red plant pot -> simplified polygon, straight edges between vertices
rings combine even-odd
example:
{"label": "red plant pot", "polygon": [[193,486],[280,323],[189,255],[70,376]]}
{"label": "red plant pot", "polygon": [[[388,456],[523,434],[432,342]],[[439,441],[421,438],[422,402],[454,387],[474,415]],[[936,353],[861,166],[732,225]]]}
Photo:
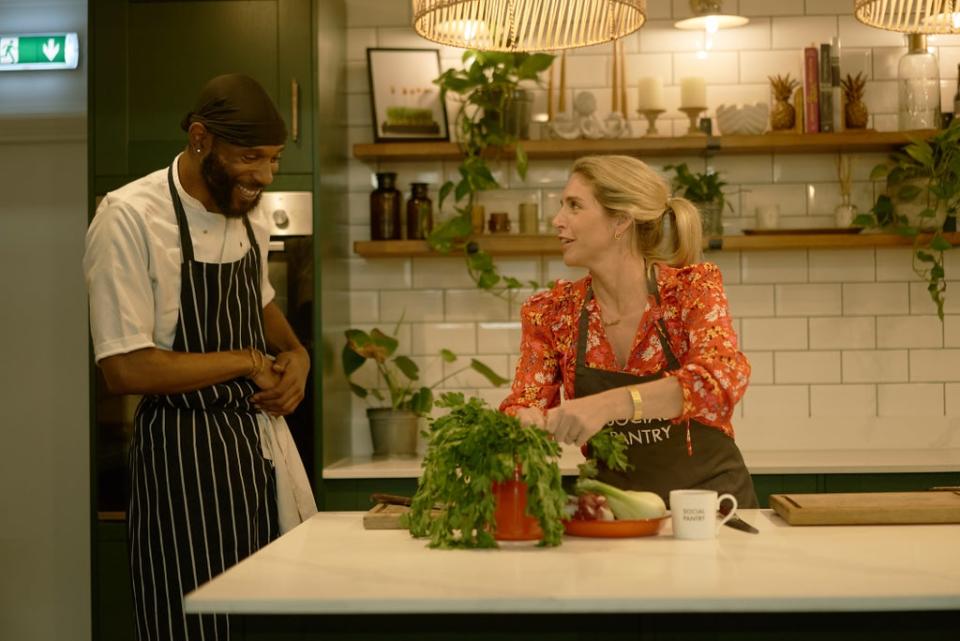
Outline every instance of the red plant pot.
{"label": "red plant pot", "polygon": [[530,516],[526,513],[527,505],[527,484],[521,480],[521,473],[518,465],[514,473],[514,479],[501,482],[493,482],[493,492],[496,504],[495,511],[495,539],[509,541],[542,540],[543,533],[536,518]]}

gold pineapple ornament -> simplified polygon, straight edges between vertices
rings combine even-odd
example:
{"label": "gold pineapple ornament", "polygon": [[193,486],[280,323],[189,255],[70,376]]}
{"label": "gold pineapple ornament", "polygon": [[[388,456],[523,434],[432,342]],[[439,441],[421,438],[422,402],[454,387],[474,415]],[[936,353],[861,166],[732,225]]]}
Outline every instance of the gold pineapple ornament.
{"label": "gold pineapple ornament", "polygon": [[868,125],[869,111],[863,101],[866,79],[859,71],[855,78],[849,74],[841,81],[844,95],[846,129],[863,129]]}
{"label": "gold pineapple ornament", "polygon": [[789,130],[795,126],[796,118],[796,110],[790,103],[794,89],[799,86],[799,82],[788,75],[782,76],[768,77],[771,85],[775,100],[770,116],[771,128],[775,130]]}

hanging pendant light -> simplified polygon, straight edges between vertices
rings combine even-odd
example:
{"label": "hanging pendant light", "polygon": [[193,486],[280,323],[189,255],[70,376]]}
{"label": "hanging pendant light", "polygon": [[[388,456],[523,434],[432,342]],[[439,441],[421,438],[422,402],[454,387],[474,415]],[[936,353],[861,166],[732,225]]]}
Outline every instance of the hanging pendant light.
{"label": "hanging pendant light", "polygon": [[599,44],[616,40],[639,29],[646,22],[646,0],[413,0],[413,18],[415,31],[426,39],[448,46],[494,51],[526,52],[559,50]]}
{"label": "hanging pendant light", "polygon": [[686,30],[703,30],[709,33],[713,33],[720,29],[739,27],[749,23],[749,18],[732,14],[724,14],[722,8],[722,0],[690,0],[690,7],[694,17],[678,21],[674,24],[675,28]]}
{"label": "hanging pendant light", "polygon": [[951,34],[960,33],[960,0],[855,0],[854,14],[858,21],[869,26],[887,30],[908,33],[933,34]]}

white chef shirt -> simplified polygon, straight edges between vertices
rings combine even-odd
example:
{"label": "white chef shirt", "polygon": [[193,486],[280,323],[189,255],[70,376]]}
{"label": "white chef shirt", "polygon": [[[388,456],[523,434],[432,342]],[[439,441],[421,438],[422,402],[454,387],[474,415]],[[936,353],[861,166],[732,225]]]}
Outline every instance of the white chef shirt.
{"label": "white chef shirt", "polygon": [[[83,264],[89,297],[91,330],[96,362],[110,356],[149,347],[172,350],[179,312],[181,257],[178,227],[165,167],[109,193],[104,197],[88,230]],[[243,220],[207,211],[203,205],[182,188],[178,175],[179,154],[174,161],[173,175],[176,188],[182,201],[192,238],[195,260],[204,263],[227,263],[239,260],[250,248]],[[268,280],[267,267],[270,227],[264,210],[259,204],[248,216],[261,253],[262,267],[262,302],[264,307],[273,300],[275,293]]]}

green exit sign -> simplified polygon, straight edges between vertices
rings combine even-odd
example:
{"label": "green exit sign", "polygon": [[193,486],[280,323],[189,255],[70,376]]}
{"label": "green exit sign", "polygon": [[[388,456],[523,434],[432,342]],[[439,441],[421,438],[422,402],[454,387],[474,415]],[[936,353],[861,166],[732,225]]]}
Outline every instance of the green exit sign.
{"label": "green exit sign", "polygon": [[78,33],[52,34],[0,35],[0,71],[66,69],[74,69],[78,66],[79,50]]}

